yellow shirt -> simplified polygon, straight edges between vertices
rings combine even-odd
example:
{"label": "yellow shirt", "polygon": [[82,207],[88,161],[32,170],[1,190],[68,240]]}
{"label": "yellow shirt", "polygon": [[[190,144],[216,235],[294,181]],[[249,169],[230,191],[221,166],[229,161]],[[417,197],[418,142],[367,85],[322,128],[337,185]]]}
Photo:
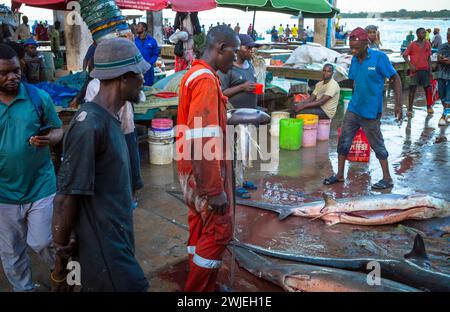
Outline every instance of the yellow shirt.
{"label": "yellow shirt", "polygon": [[297,27],[293,27],[292,29],[292,33],[293,37],[297,37],[298,35],[298,28]]}
{"label": "yellow shirt", "polygon": [[325,95],[329,96],[332,98],[321,106],[322,109],[331,120],[335,115],[340,95],[340,88],[337,82],[333,78],[326,84],[322,81],[317,83],[313,92],[313,95],[315,95],[317,100],[321,98]]}
{"label": "yellow shirt", "polygon": [[278,30],[278,33],[280,36],[283,35],[284,29],[281,25]]}

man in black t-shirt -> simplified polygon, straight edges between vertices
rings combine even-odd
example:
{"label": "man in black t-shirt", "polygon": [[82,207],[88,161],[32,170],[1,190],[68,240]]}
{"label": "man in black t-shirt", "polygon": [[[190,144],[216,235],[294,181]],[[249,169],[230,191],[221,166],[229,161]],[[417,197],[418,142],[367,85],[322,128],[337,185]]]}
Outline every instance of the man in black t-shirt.
{"label": "man in black t-shirt", "polygon": [[[136,46],[129,40],[116,38],[104,41],[98,45],[94,57],[94,69],[91,76],[100,80],[100,89],[93,101],[82,105],[72,121],[66,134],[63,147],[63,159],[58,176],[57,194],[54,205],[53,226],[53,237],[57,255],[56,267],[51,276],[53,290],[64,291],[68,289],[66,264],[70,255],[80,263],[82,291],[147,291],[148,283],[141,268],[134,255],[134,245],[132,195],[130,162],[126,143],[117,114],[126,101],[138,102],[143,82],[143,74],[152,67],[143,58]],[[78,245],[77,252],[73,252],[76,241]],[[76,237],[70,235],[74,232]]]}

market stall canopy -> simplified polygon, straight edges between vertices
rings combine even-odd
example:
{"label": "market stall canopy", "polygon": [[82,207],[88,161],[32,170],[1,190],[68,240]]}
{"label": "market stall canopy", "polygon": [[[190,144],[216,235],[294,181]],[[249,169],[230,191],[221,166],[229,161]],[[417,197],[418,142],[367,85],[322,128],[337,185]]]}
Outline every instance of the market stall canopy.
{"label": "market stall canopy", "polygon": [[216,0],[219,7],[225,7],[243,10],[246,11],[266,11],[290,14],[298,16],[300,12],[303,17],[310,18],[321,18],[332,17],[340,11],[333,7],[325,0]]}
{"label": "market stall canopy", "polygon": [[15,11],[19,9],[23,3],[24,5],[48,9],[55,10],[70,10],[72,9],[71,5],[70,8],[67,3],[71,2],[70,1],[62,0],[12,0],[12,4],[11,8]]}
{"label": "market stall canopy", "polygon": [[[216,0],[136,0],[115,0],[120,9],[132,9],[154,11],[159,11],[163,9],[170,8],[174,11],[181,12],[195,12],[213,9],[217,7]],[[74,1],[68,0],[12,0],[12,6],[13,10],[19,9],[22,4],[31,6],[56,10],[72,10],[73,6],[68,4]]]}
{"label": "market stall canopy", "polygon": [[163,9],[170,8],[174,11],[179,12],[195,12],[213,9],[217,7],[216,0],[134,0],[116,0],[117,5],[121,8],[126,9],[132,9],[154,11],[158,11]]}

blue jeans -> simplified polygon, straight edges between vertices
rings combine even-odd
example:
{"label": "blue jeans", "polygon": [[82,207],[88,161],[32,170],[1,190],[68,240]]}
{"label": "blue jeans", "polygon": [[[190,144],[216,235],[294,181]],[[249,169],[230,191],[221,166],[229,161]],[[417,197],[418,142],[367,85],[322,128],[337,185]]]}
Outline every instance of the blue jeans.
{"label": "blue jeans", "polygon": [[450,80],[448,79],[438,79],[438,90],[439,96],[443,104],[450,105]]}
{"label": "blue jeans", "polygon": [[137,141],[137,133],[135,128],[134,132],[126,135],[125,136],[126,141],[129,153],[130,161],[130,165],[132,177],[132,186],[133,192],[140,189],[144,186],[141,176],[140,171],[140,162],[139,149]]}

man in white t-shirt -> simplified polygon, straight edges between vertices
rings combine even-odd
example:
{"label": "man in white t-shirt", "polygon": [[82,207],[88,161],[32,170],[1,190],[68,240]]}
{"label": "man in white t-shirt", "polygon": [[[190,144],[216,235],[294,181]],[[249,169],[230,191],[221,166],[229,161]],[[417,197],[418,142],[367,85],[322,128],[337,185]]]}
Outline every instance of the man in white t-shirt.
{"label": "man in white t-shirt", "polygon": [[319,119],[332,119],[336,112],[340,94],[340,88],[337,82],[333,79],[334,67],[330,64],[325,64],[323,68],[323,80],[317,83],[311,96],[307,99],[298,103],[295,103],[293,108],[297,113],[306,114],[314,114],[319,116]]}

